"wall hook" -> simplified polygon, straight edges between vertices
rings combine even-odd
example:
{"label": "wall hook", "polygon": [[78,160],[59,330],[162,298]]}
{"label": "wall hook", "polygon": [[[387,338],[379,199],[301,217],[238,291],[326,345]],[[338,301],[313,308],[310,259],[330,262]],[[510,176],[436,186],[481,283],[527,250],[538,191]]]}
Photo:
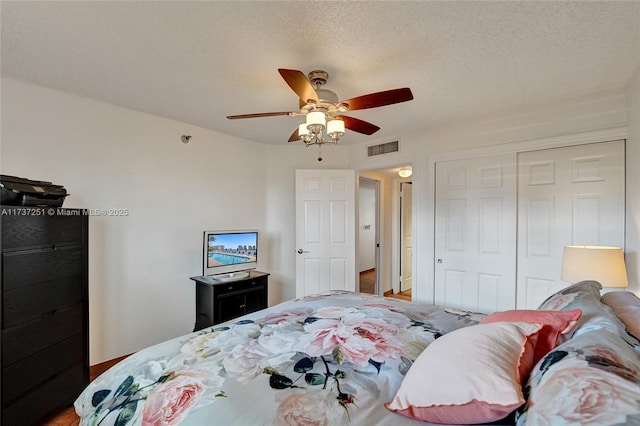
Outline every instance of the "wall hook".
{"label": "wall hook", "polygon": [[188,144],[192,136],[188,135],[183,135],[181,136],[181,140],[184,144]]}

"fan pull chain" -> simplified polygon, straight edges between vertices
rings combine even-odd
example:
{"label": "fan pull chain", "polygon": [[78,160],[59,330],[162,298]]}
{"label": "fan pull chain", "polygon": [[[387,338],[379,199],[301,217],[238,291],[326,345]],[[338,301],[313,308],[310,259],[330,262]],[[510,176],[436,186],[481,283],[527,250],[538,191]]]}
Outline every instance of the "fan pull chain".
{"label": "fan pull chain", "polygon": [[318,144],[319,150],[319,156],[317,160],[320,162],[321,160],[322,162],[321,151],[322,144]]}

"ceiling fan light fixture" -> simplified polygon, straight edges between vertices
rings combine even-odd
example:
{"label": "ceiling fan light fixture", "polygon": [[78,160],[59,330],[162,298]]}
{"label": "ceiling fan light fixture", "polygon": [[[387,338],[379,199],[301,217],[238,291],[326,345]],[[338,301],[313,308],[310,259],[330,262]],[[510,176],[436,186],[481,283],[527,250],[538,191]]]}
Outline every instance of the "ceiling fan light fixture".
{"label": "ceiling fan light fixture", "polygon": [[305,115],[305,121],[291,135],[288,142],[302,141],[307,146],[318,145],[320,151],[322,145],[328,143],[337,144],[340,138],[345,135],[345,129],[366,135],[370,135],[381,129],[377,126],[360,119],[340,114],[345,112],[379,107],[408,101],[414,99],[411,91],[408,87],[371,93],[342,101],[339,101],[336,93],[323,87],[327,82],[329,75],[326,71],[320,70],[311,71],[307,76],[298,70],[279,68],[278,71],[286,83],[298,96],[299,111],[286,111],[244,114],[227,116],[228,119],[236,119],[281,116],[296,116]]}

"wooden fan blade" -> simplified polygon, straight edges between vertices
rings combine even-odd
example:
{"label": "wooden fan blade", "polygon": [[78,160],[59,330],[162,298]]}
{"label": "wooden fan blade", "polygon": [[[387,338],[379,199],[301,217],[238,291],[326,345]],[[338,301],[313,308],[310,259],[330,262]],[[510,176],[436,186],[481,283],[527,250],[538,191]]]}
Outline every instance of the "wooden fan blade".
{"label": "wooden fan blade", "polygon": [[353,98],[340,102],[340,104],[346,105],[350,111],[357,110],[379,107],[412,100],[413,96],[411,90],[408,88],[401,88],[373,93]]}
{"label": "wooden fan blade", "polygon": [[297,70],[283,69],[278,69],[279,73],[285,81],[305,104],[310,100],[318,103],[318,97],[316,92],[312,85],[302,72]]}
{"label": "wooden fan blade", "polygon": [[255,118],[264,117],[279,116],[288,115],[286,116],[291,116],[299,114],[298,112],[293,112],[285,111],[283,112],[277,112],[259,113],[247,114],[235,115],[227,116],[228,119],[234,119]]}
{"label": "wooden fan blade", "polygon": [[353,117],[339,115],[334,118],[343,120],[346,128],[353,131],[364,134],[370,135],[376,132],[381,129],[379,127],[373,124]]}
{"label": "wooden fan blade", "polygon": [[300,139],[297,127],[296,129],[291,135],[288,141],[289,142],[295,142],[299,140],[301,140]]}

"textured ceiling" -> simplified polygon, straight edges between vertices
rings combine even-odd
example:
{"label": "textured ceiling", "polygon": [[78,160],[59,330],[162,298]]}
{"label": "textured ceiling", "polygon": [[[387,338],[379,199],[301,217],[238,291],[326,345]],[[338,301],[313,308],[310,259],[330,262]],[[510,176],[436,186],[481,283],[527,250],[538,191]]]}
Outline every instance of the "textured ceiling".
{"label": "textured ceiling", "polygon": [[[640,64],[640,2],[347,2],[208,1],[110,2],[78,1],[59,2],[1,1],[1,75],[92,98],[265,143],[284,144],[301,117],[277,117],[229,121],[225,115],[297,109],[297,97],[279,76],[276,68],[329,71],[330,79],[326,87],[345,99],[377,91],[408,86],[416,98],[411,102],[350,113],[383,128],[370,138],[394,137],[466,119],[501,113],[510,114],[600,92],[616,92],[622,90]],[[341,143],[353,143],[368,138],[350,131]]]}

